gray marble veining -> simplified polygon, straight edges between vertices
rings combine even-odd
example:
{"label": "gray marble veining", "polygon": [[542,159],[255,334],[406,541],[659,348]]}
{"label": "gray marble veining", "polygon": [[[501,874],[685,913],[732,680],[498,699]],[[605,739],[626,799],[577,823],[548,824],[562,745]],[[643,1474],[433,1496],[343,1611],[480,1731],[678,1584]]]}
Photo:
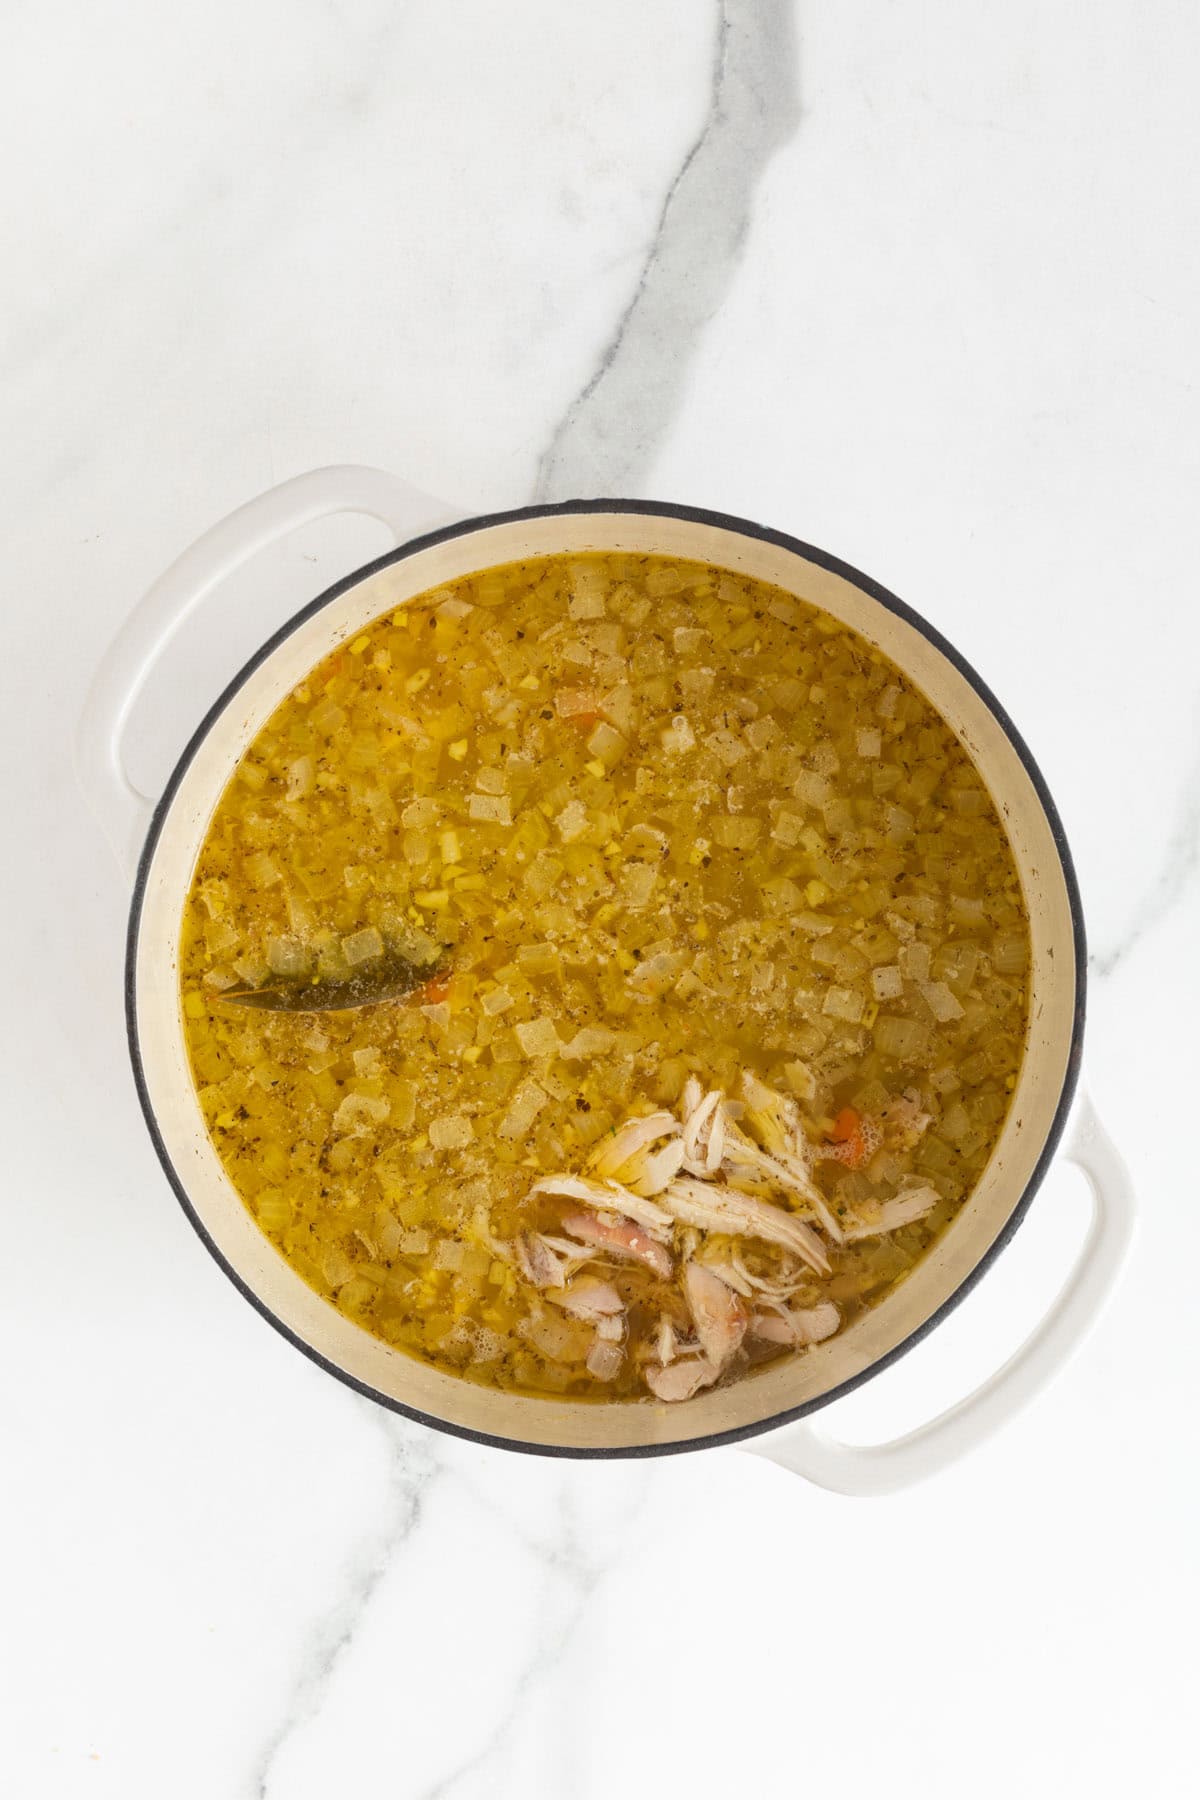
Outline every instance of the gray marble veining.
{"label": "gray marble veining", "polygon": [[[419,1800],[457,1800],[474,1777],[481,1777],[484,1795],[500,1791],[491,1775],[491,1767],[520,1727],[544,1680],[561,1662],[586,1615],[589,1604],[614,1563],[616,1553],[591,1544],[574,1505],[570,1474],[561,1477],[554,1528],[549,1536],[533,1541],[519,1531],[515,1534],[532,1551],[540,1573],[536,1592],[530,1599],[538,1624],[533,1652],[508,1672],[506,1706],[489,1737],[422,1792]],[[577,1755],[566,1733],[558,1753],[562,1793],[579,1792],[584,1770],[572,1764]],[[632,1489],[632,1501],[622,1520],[624,1536],[644,1506],[652,1478],[648,1469]],[[486,1505],[486,1497],[475,1491],[476,1500]]]}
{"label": "gray marble veining", "polygon": [[792,0],[719,0],[709,105],[699,133],[687,150],[666,195],[633,292],[589,380],[564,413],[539,464],[537,499],[636,494],[681,396],[688,374],[688,353],[725,295],[737,266],[759,180],[773,152],[793,134],[799,119]]}
{"label": "gray marble veining", "polygon": [[349,1646],[394,1555],[405,1547],[419,1525],[428,1492],[441,1472],[434,1433],[388,1414],[365,1399],[360,1406],[387,1432],[393,1448],[389,1502],[379,1523],[359,1546],[337,1597],[298,1654],[294,1684],[284,1710],[263,1747],[246,1788],[253,1800],[271,1800],[277,1762],[293,1735],[318,1713],[337,1663]]}

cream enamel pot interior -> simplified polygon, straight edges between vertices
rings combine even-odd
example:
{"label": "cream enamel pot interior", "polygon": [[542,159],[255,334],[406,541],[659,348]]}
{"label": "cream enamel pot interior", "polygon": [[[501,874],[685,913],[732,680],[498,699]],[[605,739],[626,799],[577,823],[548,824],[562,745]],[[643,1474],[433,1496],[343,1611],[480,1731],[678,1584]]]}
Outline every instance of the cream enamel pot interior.
{"label": "cream enamel pot interior", "polygon": [[[1085,1102],[1073,1101],[1080,1057],[1084,991],[1084,941],[1077,889],[1057,814],[1032,759],[1005,714],[962,658],[909,608],[836,559],[774,531],[721,515],[652,503],[581,502],[447,523],[447,508],[377,470],[343,468],[314,471],[265,494],[219,524],[169,570],[132,615],[97,676],[79,732],[79,778],[120,855],[128,861],[141,840],[129,931],[127,974],[128,1037],[145,1118],[169,1181],[204,1241],[248,1299],[300,1349],[347,1383],[389,1407],[460,1435],[523,1450],[580,1456],[661,1453],[740,1441],[824,1485],[848,1492],[884,1491],[932,1471],[990,1432],[1059,1367],[1098,1312],[1120,1266],[1131,1230],[1131,1200],[1124,1170]],[[212,810],[245,747],[281,700],[325,654],[384,610],[480,568],[540,554],[599,549],[687,557],[743,571],[815,602],[881,648],[932,699],[970,752],[1005,818],[1021,873],[1033,927],[1031,1031],[1009,1120],[977,1189],[940,1242],[897,1291],[843,1333],[804,1354],[676,1407],[551,1401],[491,1391],[431,1369],[368,1335],[310,1290],[258,1229],[228,1181],[206,1134],[186,1058],[178,993],[178,942],[183,901]],[[840,1444],[801,1419],[866,1379],[923,1336],[965,1293],[1014,1232],[1069,1124],[1064,1151],[1084,1168],[1093,1198],[1092,1223],[1072,1274],[1044,1321],[997,1375],[958,1406],[898,1442],[861,1450]],[[309,605],[266,644],[214,704],[187,747],[151,817],[123,774],[120,741],[134,695],[180,619],[247,558],[303,524],[343,510],[369,514],[389,524],[401,547],[350,576]]]}

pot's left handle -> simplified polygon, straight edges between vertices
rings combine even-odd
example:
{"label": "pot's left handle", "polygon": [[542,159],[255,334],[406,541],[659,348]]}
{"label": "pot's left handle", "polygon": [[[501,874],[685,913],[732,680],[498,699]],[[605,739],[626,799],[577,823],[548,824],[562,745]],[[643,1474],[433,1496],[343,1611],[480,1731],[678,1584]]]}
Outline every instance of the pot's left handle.
{"label": "pot's left handle", "polygon": [[295,477],[253,499],[213,526],[163,573],[130,614],[100,664],[85,703],[76,738],[76,765],[83,792],[125,872],[132,876],[155,802],[134,789],[123,766],[122,742],[132,706],[152,668],[184,619],[223,581],[250,558],[297,529],[331,515],[347,512],[372,516],[390,527],[398,543],[461,517],[462,511],[383,471],[364,466],[345,465],[322,468]]}
{"label": "pot's left handle", "polygon": [[743,1448],[763,1456],[825,1488],[847,1495],[863,1496],[887,1494],[929,1477],[969,1452],[999,1429],[1060,1371],[1095,1323],[1118,1277],[1132,1239],[1135,1216],[1134,1190],[1123,1160],[1102,1125],[1088,1096],[1078,1099],[1062,1153],[1086,1175],[1092,1201],[1092,1220],[1069,1278],[1039,1325],[992,1378],[945,1412],[905,1436],[884,1444],[857,1446],[841,1442],[817,1424],[808,1420],[746,1443]]}

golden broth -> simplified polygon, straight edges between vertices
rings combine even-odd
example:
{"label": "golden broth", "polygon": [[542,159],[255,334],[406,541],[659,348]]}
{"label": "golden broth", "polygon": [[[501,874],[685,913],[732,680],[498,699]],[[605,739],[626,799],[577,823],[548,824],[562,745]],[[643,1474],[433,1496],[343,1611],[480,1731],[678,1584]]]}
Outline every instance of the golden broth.
{"label": "golden broth", "polygon": [[[259,732],[213,815],[185,905],[181,999],[193,1072],[212,1139],[231,1182],[280,1252],[316,1290],[370,1333],[468,1379],[542,1394],[640,1398],[664,1318],[683,1341],[692,1327],[679,1286],[640,1263],[600,1256],[593,1267],[621,1296],[620,1365],[601,1379],[587,1366],[596,1331],[534,1287],[510,1248],[522,1232],[562,1233],[563,1201],[529,1191],[539,1177],[576,1171],[629,1115],[678,1105],[689,1077],[735,1095],[747,1069],[790,1098],[803,1114],[815,1181],[836,1219],[861,1231],[890,1198],[923,1184],[937,1201],[911,1225],[826,1245],[830,1272],[795,1271],[788,1299],[803,1308],[834,1302],[843,1325],[901,1279],[954,1217],[992,1152],[1015,1081],[1026,1030],[1027,922],[1013,857],[992,803],[962,745],[923,697],[870,645],[799,599],[714,567],[616,555],[541,559],[487,571],[382,617],[314,670]],[[221,999],[236,986],[345,976],[382,941],[430,967],[432,979],[407,1001],[336,1014],[248,1012]],[[785,1254],[742,1236],[677,1227],[671,1252],[774,1280]],[[898,1099],[925,1121],[913,1142],[873,1141],[845,1157],[854,1121],[884,1116]],[[750,1334],[721,1373],[728,1380],[781,1346]]]}

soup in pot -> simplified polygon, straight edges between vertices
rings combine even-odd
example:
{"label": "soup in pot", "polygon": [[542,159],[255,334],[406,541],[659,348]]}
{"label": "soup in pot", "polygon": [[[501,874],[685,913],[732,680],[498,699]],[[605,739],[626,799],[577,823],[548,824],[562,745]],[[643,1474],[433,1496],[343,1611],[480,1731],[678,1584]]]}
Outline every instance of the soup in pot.
{"label": "soup in pot", "polygon": [[599,554],[513,563],[423,595],[348,640],[285,699],[252,743],[211,818],[185,905],[180,1002],[194,1077],[210,1137],[231,1184],[282,1255],[332,1306],[392,1346],[475,1382],[557,1397],[678,1402],[831,1337],[900,1283],[963,1207],[996,1144],[1016,1081],[1027,1025],[1028,923],[1013,852],[971,758],[933,707],[874,646],[800,598],[714,566]]}

